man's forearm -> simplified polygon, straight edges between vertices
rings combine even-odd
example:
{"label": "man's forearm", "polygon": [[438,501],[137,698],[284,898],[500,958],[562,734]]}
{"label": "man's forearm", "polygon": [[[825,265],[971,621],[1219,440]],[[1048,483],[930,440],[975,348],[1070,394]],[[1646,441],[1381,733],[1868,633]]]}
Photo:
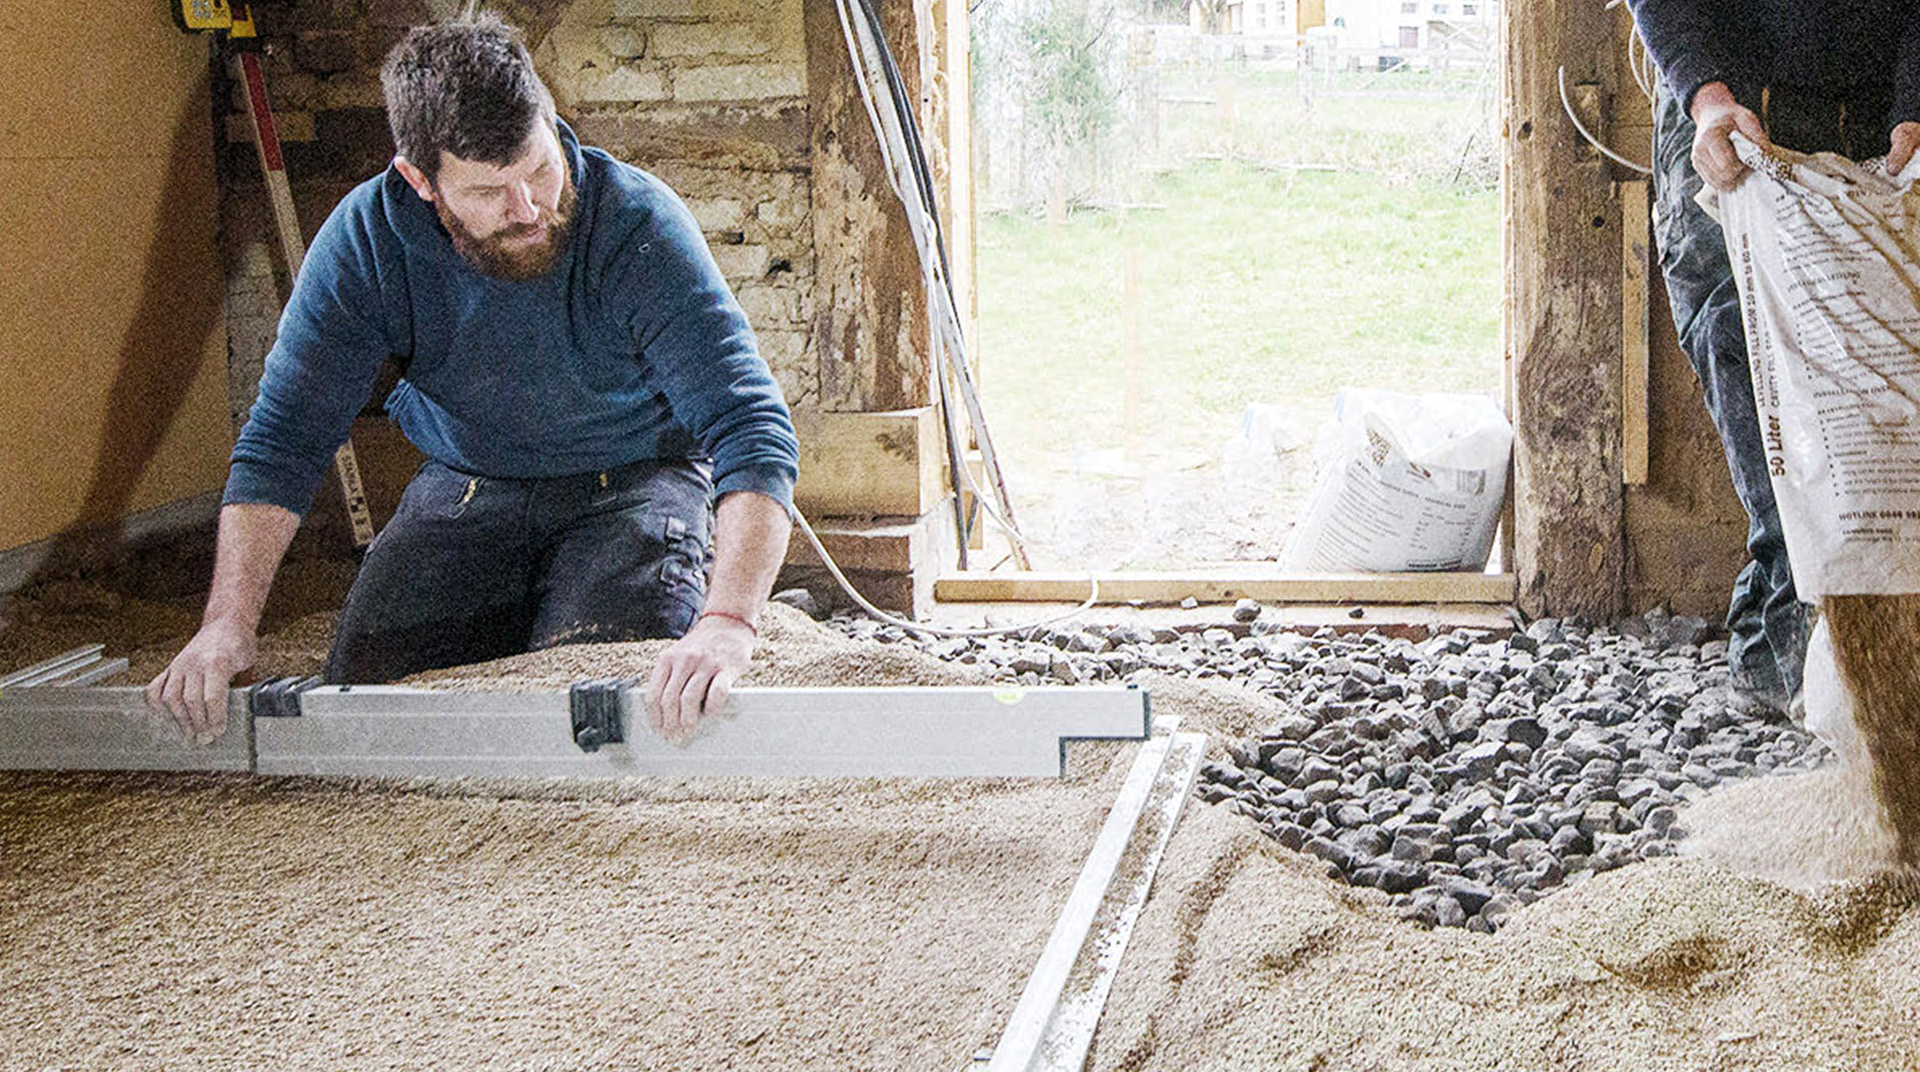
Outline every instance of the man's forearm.
{"label": "man's forearm", "polygon": [[739,617],[751,622],[768,598],[784,560],[792,526],[785,507],[776,500],[756,492],[735,491],[720,499],[715,514],[714,559],[706,605],[708,611]]}
{"label": "man's forearm", "polygon": [[221,511],[213,580],[203,622],[224,622],[251,634],[256,632],[276,571],[301,521],[298,515],[283,508],[267,504],[228,504]]}

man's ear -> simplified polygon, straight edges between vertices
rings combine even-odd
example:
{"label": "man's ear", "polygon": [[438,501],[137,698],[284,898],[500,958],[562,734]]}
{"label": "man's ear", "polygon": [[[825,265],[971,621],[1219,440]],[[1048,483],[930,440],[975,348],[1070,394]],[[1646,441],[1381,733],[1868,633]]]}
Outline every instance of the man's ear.
{"label": "man's ear", "polygon": [[403,157],[396,155],[393,160],[395,167],[420,198],[431,203],[435,200],[432,181],[419,169]]}

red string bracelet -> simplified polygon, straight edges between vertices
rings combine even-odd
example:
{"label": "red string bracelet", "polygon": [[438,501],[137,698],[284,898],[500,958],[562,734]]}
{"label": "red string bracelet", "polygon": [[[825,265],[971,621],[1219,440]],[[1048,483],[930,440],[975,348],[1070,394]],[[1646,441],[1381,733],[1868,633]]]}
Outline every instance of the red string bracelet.
{"label": "red string bracelet", "polygon": [[729,619],[745,626],[757,640],[759,636],[757,628],[751,620],[743,616],[720,610],[705,610],[699,615],[700,619],[715,617]]}

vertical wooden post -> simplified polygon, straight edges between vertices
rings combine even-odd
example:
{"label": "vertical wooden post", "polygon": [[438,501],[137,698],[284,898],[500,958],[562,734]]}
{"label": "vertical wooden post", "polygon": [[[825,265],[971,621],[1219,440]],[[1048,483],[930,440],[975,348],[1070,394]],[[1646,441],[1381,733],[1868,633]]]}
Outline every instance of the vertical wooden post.
{"label": "vertical wooden post", "polygon": [[1528,0],[1502,5],[1506,112],[1504,189],[1509,290],[1505,342],[1512,375],[1512,414],[1515,425],[1515,556],[1520,608],[1528,614],[1610,619],[1624,610],[1624,551],[1621,420],[1621,222],[1606,163],[1584,141],[1562,108],[1560,70],[1578,101],[1609,96],[1615,88],[1616,23],[1605,5],[1587,0]]}
{"label": "vertical wooden post", "polygon": [[1649,183],[1640,179],[1620,183],[1620,202],[1622,218],[1622,306],[1623,346],[1622,350],[1623,480],[1627,485],[1638,486],[1648,483],[1650,426],[1649,401],[1650,348],[1649,285],[1651,258]]}
{"label": "vertical wooden post", "polygon": [[[888,182],[877,139],[859,95],[834,3],[809,1],[806,6],[815,268],[815,344],[819,349],[821,406],[829,410],[868,412],[918,407],[932,401],[925,285],[904,211]],[[882,0],[878,7],[912,102],[921,98],[921,23],[913,0]]]}

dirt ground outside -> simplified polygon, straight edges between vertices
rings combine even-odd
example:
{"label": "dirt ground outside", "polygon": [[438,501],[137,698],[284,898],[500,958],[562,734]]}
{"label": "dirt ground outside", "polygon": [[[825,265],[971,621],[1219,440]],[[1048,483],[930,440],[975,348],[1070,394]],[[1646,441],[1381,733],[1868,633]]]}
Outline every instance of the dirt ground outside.
{"label": "dirt ground outside", "polygon": [[[1123,775],[1131,746],[1077,745],[1065,781],[359,783],[323,780],[35,774],[0,778],[0,950],[9,999],[0,1008],[5,1067],[61,1069],[963,1068],[997,1039]],[[1520,910],[1496,936],[1417,928],[1396,918],[1384,895],[1331,882],[1320,862],[1275,846],[1248,820],[1193,800],[1171,845],[1116,982],[1090,1061],[1094,1069],[1915,1069],[1920,1055],[1920,921],[1913,884],[1850,873],[1803,888],[1742,876],[1705,858],[1649,862],[1602,875]],[[758,684],[972,683],[973,675],[909,652],[851,641],[777,608],[768,613]],[[1223,740],[1255,732],[1283,714],[1281,704],[1239,688],[1167,678],[1150,681],[1155,711]],[[528,685],[636,670],[656,647],[610,644],[505,660],[457,676]],[[1759,855],[1780,815],[1785,782],[1734,787],[1769,795],[1776,808],[1697,808],[1729,842]]]}

